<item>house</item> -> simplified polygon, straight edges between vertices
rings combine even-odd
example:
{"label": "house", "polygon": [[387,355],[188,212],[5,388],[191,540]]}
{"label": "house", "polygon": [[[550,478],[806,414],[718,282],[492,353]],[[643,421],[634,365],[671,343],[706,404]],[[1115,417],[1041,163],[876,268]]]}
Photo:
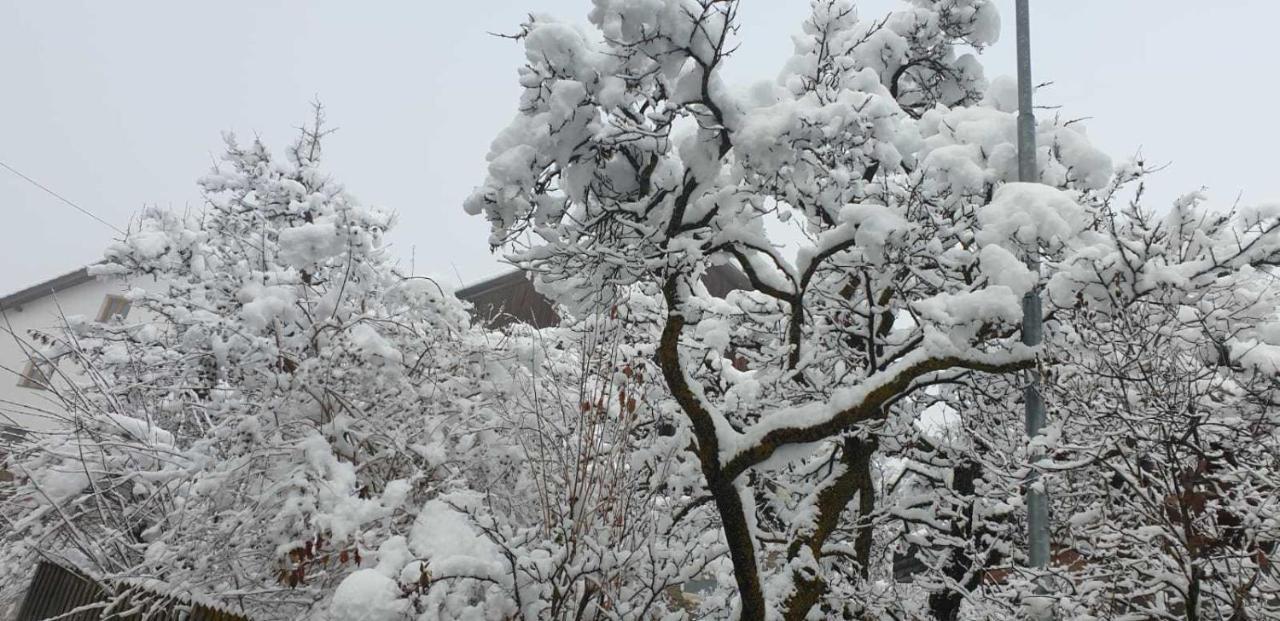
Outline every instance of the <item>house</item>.
{"label": "house", "polygon": [[0,298],[0,427],[35,430],[48,429],[56,423],[47,413],[58,406],[47,390],[50,382],[56,381],[50,363],[41,359],[31,344],[33,334],[59,326],[65,317],[80,317],[103,321],[115,316],[129,316],[131,308],[124,295],[124,286],[118,281],[100,279],[90,275],[86,266]]}

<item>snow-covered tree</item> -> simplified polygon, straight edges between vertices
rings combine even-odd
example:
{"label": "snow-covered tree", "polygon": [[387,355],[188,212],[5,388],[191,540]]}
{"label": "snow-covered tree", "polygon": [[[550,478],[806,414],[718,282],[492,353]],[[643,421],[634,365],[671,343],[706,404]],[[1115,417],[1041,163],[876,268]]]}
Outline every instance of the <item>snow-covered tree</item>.
{"label": "snow-covered tree", "polygon": [[[1239,619],[1275,616],[1278,598],[1280,306],[1280,207],[1209,211],[1195,194],[1160,215],[1143,206],[1143,163],[1112,164],[1076,122],[1047,117],[1036,126],[1038,183],[1017,183],[1014,83],[985,78],[975,54],[996,40],[1000,21],[990,0],[913,0],[881,19],[861,19],[850,0],[815,0],[779,80],[735,89],[720,77],[735,44],[737,0],[594,0],[587,27],[534,15],[515,36],[526,47],[519,115],[493,142],[487,177],[465,206],[492,223],[491,245],[533,274],[567,321],[557,328],[472,326],[463,305],[430,280],[399,275],[384,240],[391,214],[360,205],[322,170],[320,113],[278,161],[263,144],[228,141],[225,159],[200,183],[209,201],[199,212],[147,212],[96,269],[131,282],[130,300],[156,322],[92,324],[73,318],[44,336],[38,353],[75,370],[58,387],[65,425],[21,445],[11,459],[15,493],[2,500],[1,597],[21,590],[32,558],[63,560],[111,584],[142,584],[210,599],[261,618],[367,619],[1011,619],[1023,614],[1038,583],[1051,582],[1061,615],[1076,619]],[[1025,568],[1023,496],[1031,472],[1052,498],[1054,561],[1046,575]],[[1028,443],[1021,424],[1023,370],[1042,372],[1052,426]],[[1039,288],[1044,297],[1045,345],[1032,349],[1019,342],[1023,297]],[[703,281],[711,268],[740,271],[752,287],[717,297]],[[894,582],[891,558],[908,551],[924,566],[906,585]]]}
{"label": "snow-covered tree", "polygon": [[[967,601],[973,618],[1009,618],[1023,602],[1035,575],[1020,570],[1021,519],[1017,516],[1029,460],[1041,469],[1053,500],[1054,523],[1052,580],[1066,618],[1256,618],[1275,614],[1277,577],[1271,559],[1276,548],[1276,456],[1280,451],[1274,402],[1277,289],[1270,271],[1277,261],[1275,209],[1266,207],[1214,212],[1203,208],[1199,192],[1178,201],[1167,214],[1158,216],[1142,207],[1142,185],[1127,201],[1114,192],[1105,200],[1095,235],[1082,239],[1075,257],[1049,281],[1049,339],[1044,357],[1051,429],[1031,450],[1043,460],[1031,459],[1021,434],[1018,384],[980,376],[939,390],[929,399],[955,413],[940,432],[906,442],[908,461],[896,483],[924,502],[889,510],[907,525],[908,539],[928,568],[914,580],[928,591],[932,618],[953,619]],[[1141,162],[1120,167],[1115,186],[1146,177]]]}
{"label": "snow-covered tree", "polygon": [[[535,15],[517,35],[526,48],[519,115],[493,142],[487,179],[465,206],[492,222],[491,244],[537,275],[540,287],[576,313],[606,312],[619,300],[648,295],[661,310],[654,352],[702,473],[702,484],[732,562],[733,582],[707,601],[703,613],[752,619],[895,615],[900,603],[874,556],[879,526],[914,517],[947,540],[942,548],[970,550],[957,569],[940,568],[929,588],[935,613],[983,582],[985,565],[1016,554],[1016,505],[1008,494],[972,520],[974,498],[1001,490],[1015,492],[1031,463],[1045,469],[1053,435],[1034,444],[933,443],[914,430],[926,407],[954,386],[999,387],[990,377],[1057,360],[1017,342],[1022,297],[1039,282],[1051,284],[1050,331],[1080,305],[1117,315],[1127,312],[1126,297],[1107,295],[1131,243],[1113,232],[1129,220],[1109,207],[1133,175],[1093,147],[1078,124],[1051,117],[1037,126],[1039,184],[1016,183],[1015,96],[1010,80],[987,84],[973,55],[998,35],[998,16],[988,0],[917,0],[879,20],[860,20],[850,1],[817,0],[780,81],[734,90],[720,76],[732,50],[738,4],[735,0],[596,0],[586,29]],[[1176,270],[1156,270],[1153,279],[1194,296],[1208,276],[1276,262],[1276,214],[1260,212],[1257,220],[1226,223]],[[922,455],[950,453],[937,472],[943,486],[904,486],[888,507],[877,495],[880,457]],[[699,282],[709,266],[727,263],[746,273],[754,288],[717,300]],[[1006,381],[988,400],[1010,410],[1017,384]],[[1032,274],[1019,258],[1038,253],[1044,272]],[[985,464],[999,446],[1004,464]]]}
{"label": "snow-covered tree", "polygon": [[200,183],[208,201],[204,209],[188,213],[147,212],[94,271],[123,278],[135,287],[128,295],[146,322],[102,324],[69,321],[64,332],[50,334],[49,356],[72,359],[83,372],[63,393],[64,426],[37,439],[14,465],[19,491],[5,502],[7,586],[21,588],[31,556],[57,557],[102,579],[157,578],[173,590],[208,595],[246,611],[294,616],[314,606],[323,609],[337,582],[392,533],[408,532],[423,504],[458,477],[457,460],[476,439],[454,428],[482,429],[466,398],[484,383],[484,339],[471,328],[463,305],[428,279],[399,276],[382,237],[393,221],[390,213],[360,205],[320,168],[322,129],[320,111],[279,162],[259,140],[245,147],[228,135],[225,159]]}
{"label": "snow-covered tree", "polygon": [[1202,207],[1203,197],[1198,192],[1179,200],[1168,213],[1157,216],[1134,201],[1111,219],[1109,234],[1094,246],[1087,266],[1080,262],[1062,273],[1052,296],[1062,316],[1054,400],[1060,415],[1057,468],[1061,468],[1062,542],[1080,555],[1068,573],[1080,613],[1112,618],[1246,619],[1280,615],[1280,575],[1272,564],[1280,541],[1280,414],[1276,401],[1280,295],[1271,267],[1280,261],[1275,239],[1277,210],[1273,205],[1215,213]]}

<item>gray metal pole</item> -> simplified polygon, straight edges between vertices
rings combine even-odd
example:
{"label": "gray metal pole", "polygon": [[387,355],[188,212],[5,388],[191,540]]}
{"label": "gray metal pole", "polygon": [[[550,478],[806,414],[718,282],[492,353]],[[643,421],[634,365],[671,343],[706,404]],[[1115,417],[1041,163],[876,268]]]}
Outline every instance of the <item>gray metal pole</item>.
{"label": "gray metal pole", "polygon": [[[1029,0],[1016,0],[1016,34],[1019,101],[1018,130],[1019,181],[1035,183],[1039,181],[1036,163],[1036,130],[1033,109],[1033,85],[1031,81],[1030,52]],[[1032,568],[1046,568],[1050,556],[1048,501],[1047,495],[1039,486],[1039,474],[1033,471],[1027,480],[1028,534],[1028,548],[1029,563]],[[1026,386],[1024,390],[1026,434],[1033,439],[1040,434],[1046,422],[1046,415],[1040,387],[1041,379],[1038,369],[1034,368],[1026,373]],[[1042,341],[1043,329],[1040,293],[1038,287],[1026,294],[1023,301],[1022,342],[1029,346],[1038,346]],[[1037,274],[1040,269],[1038,249],[1029,249],[1025,259],[1026,265]]]}

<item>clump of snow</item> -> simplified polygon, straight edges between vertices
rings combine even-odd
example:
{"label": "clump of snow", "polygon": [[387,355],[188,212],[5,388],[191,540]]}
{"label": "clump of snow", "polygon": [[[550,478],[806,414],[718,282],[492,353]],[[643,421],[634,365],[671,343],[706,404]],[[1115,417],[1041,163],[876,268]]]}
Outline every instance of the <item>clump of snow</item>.
{"label": "clump of snow", "polygon": [[32,475],[33,481],[39,488],[42,496],[47,497],[48,501],[54,504],[60,504],[82,492],[89,484],[89,478],[82,469],[77,469],[76,465],[68,464],[61,468],[48,469]]}
{"label": "clump of snow", "polygon": [[431,568],[466,567],[480,568],[483,573],[500,568],[500,556],[494,544],[480,534],[468,521],[467,517],[441,500],[431,500],[424,504],[410,531],[408,541],[409,547],[415,556],[427,559]]}
{"label": "clump of snow", "polygon": [[932,150],[925,158],[923,165],[926,169],[942,175],[946,180],[952,192],[964,194],[972,194],[982,190],[988,180],[985,172],[979,164],[980,156],[979,148],[975,145],[949,145]]}
{"label": "clump of snow", "polygon": [[980,0],[958,10],[960,18],[971,20],[971,26],[965,38],[971,44],[977,46],[987,46],[995,44],[999,39],[1002,25],[999,12],[994,3],[987,0]]}
{"label": "clump of snow", "polygon": [[126,241],[131,250],[141,257],[151,259],[161,256],[169,249],[169,237],[164,232],[155,230],[140,230],[130,235]]}
{"label": "clump of snow", "polygon": [[992,202],[980,208],[977,215],[981,229],[978,239],[981,243],[995,245],[1012,241],[1026,249],[1045,247],[1056,248],[1074,237],[1088,225],[1088,214],[1068,193],[1046,185],[1033,183],[1007,183],[996,190]]}
{"label": "clump of snow", "polygon": [[401,352],[397,349],[373,327],[367,324],[362,323],[351,327],[348,334],[357,350],[370,359],[378,359],[389,362],[401,362],[403,358]]}
{"label": "clump of snow", "polygon": [[1280,373],[1280,346],[1258,341],[1254,339],[1246,339],[1230,343],[1230,354],[1232,359],[1247,367],[1255,368],[1267,374],[1273,374]]}
{"label": "clump of snow", "polygon": [[333,222],[315,222],[281,230],[279,234],[280,257],[286,264],[299,268],[307,268],[322,262],[342,252],[345,246],[345,240]]}
{"label": "clump of snow", "polygon": [[330,613],[331,619],[347,621],[393,621],[402,618],[409,606],[409,602],[401,597],[400,588],[395,580],[374,569],[362,569],[354,572],[345,578],[337,587],[332,598]]}
{"label": "clump of snow", "polygon": [[985,94],[983,104],[1005,113],[1017,113],[1019,108],[1018,95],[1018,86],[1016,78],[1008,76],[998,76],[991,81]]}
{"label": "clump of snow", "polygon": [[[1096,190],[1106,187],[1114,173],[1114,166],[1111,157],[1091,144],[1085,135],[1083,127],[1077,124],[1058,128],[1052,132],[1048,146],[1054,150],[1061,165],[1067,169],[1061,172],[1063,179],[1069,177],[1086,188]],[[1056,183],[1055,179],[1045,179],[1045,183]]]}
{"label": "clump of snow", "polygon": [[[886,246],[895,241],[912,228],[911,224],[896,211],[885,206],[872,204],[849,205],[840,211],[841,222],[855,227],[854,238],[856,244],[863,252],[865,257],[873,263],[880,263],[886,260],[885,252]],[[816,250],[821,252],[838,242],[834,239],[829,240],[824,236],[820,241]]]}
{"label": "clump of snow", "polygon": [[291,308],[297,296],[291,287],[279,286],[264,286],[257,283],[247,283],[238,293],[237,298],[243,302],[241,310],[241,318],[247,326],[258,331],[264,330],[270,326],[283,314]]}
{"label": "clump of snow", "polygon": [[966,332],[958,328],[966,324],[995,320],[1001,320],[1010,324],[1016,324],[1021,318],[1021,297],[1007,286],[993,285],[981,291],[939,294],[927,299],[916,302],[915,307],[922,317],[934,323],[957,328],[954,335],[961,336]]}
{"label": "clump of snow", "polygon": [[1015,294],[1023,294],[1032,289],[1037,281],[1037,275],[1027,268],[1024,262],[1002,246],[991,245],[983,247],[979,254],[979,259],[984,273],[991,284],[1009,287]]}

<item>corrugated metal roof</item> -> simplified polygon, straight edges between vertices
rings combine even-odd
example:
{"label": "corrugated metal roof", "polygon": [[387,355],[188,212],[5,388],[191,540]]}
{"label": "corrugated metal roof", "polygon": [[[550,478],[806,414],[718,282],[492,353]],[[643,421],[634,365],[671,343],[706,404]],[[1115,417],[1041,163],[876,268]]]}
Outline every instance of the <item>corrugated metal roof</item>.
{"label": "corrugated metal roof", "polygon": [[37,564],[17,618],[20,621],[38,621],[48,619],[65,619],[71,621],[93,621],[101,618],[124,619],[152,619],[202,621],[250,621],[249,617],[226,609],[216,602],[192,595],[167,593],[163,582],[157,580],[112,582],[110,592],[100,583],[83,572],[46,560],[40,560]]}

